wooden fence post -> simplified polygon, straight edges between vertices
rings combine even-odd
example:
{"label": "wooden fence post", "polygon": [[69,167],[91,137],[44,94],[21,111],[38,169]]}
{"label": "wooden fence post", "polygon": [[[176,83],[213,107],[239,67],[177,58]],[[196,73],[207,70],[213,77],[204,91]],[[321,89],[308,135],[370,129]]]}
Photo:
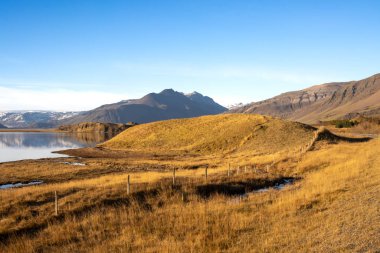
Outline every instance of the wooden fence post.
{"label": "wooden fence post", "polygon": [[247,165],[245,165],[245,173],[247,173]]}
{"label": "wooden fence post", "polygon": [[127,182],[127,195],[131,194],[130,193],[130,175],[128,175]]}
{"label": "wooden fence post", "polygon": [[187,202],[187,193],[183,192],[182,193],[182,202]]}
{"label": "wooden fence post", "polygon": [[206,167],[205,170],[205,179],[207,183],[208,171],[208,167]]}
{"label": "wooden fence post", "polygon": [[228,169],[228,174],[227,174],[229,178],[230,174],[230,170],[231,164],[229,162]]}
{"label": "wooden fence post", "polygon": [[58,198],[57,191],[55,191],[55,216],[58,216]]}
{"label": "wooden fence post", "polygon": [[172,183],[174,187],[175,185],[176,176],[175,171],[175,167],[173,170],[173,174],[172,178],[173,176],[172,180],[173,182]]}

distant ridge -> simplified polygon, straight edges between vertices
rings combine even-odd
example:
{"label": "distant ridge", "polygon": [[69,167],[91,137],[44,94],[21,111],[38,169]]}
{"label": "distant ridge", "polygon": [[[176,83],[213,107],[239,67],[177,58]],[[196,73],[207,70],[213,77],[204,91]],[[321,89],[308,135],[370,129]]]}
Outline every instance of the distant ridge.
{"label": "distant ridge", "polygon": [[76,124],[82,122],[93,122],[116,123],[125,123],[129,122],[144,123],[179,118],[186,118],[223,113],[228,109],[218,104],[212,99],[199,93],[195,92],[186,95],[180,92],[175,91],[172,89],[166,89],[158,93],[151,93],[139,99],[125,100],[117,103],[104,105],[92,110],[83,113],[63,121],[62,124]]}
{"label": "distant ridge", "polygon": [[72,117],[78,114],[80,112],[64,112],[42,111],[9,111],[7,112],[0,112],[0,123],[9,127],[10,128],[52,128],[57,126],[59,121]]}
{"label": "distant ridge", "polygon": [[6,129],[7,127],[1,124],[0,125],[0,129]]}
{"label": "distant ridge", "polygon": [[230,110],[229,113],[245,113],[262,114],[280,117],[305,123],[316,123],[322,121],[345,118],[352,118],[360,115],[369,116],[373,116],[380,115],[380,73],[368,78],[358,81],[329,83],[320,85],[313,86],[309,88],[298,91],[288,92],[272,98],[258,102],[255,102]]}

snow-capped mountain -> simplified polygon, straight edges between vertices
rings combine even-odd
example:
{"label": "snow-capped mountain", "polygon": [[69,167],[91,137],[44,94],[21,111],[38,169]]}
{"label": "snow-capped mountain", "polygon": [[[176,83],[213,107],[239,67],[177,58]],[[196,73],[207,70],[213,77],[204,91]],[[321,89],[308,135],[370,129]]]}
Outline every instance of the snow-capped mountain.
{"label": "snow-capped mountain", "polygon": [[226,107],[230,110],[231,110],[242,107],[243,106],[245,105],[242,103],[236,103],[234,104],[229,105]]}
{"label": "snow-capped mountain", "polygon": [[42,111],[11,111],[7,112],[0,112],[0,124],[1,124],[9,128],[48,128],[57,126],[57,122],[61,120],[68,119],[79,114],[79,112],[64,112]]}

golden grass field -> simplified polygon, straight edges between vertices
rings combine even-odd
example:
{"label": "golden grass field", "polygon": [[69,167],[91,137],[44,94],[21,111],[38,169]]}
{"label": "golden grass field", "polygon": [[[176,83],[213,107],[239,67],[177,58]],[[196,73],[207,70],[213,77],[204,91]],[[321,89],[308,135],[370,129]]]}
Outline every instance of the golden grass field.
{"label": "golden grass field", "polygon": [[[0,164],[0,184],[43,180],[46,184],[0,191],[0,252],[380,252],[380,138],[359,142],[349,139],[335,137],[316,129],[300,124],[261,116],[221,115],[185,120],[175,120],[136,126],[127,130],[99,148],[80,150],[87,158],[61,158],[33,160]],[[263,192],[253,192],[242,197],[232,193],[243,190],[248,193],[255,189],[270,186],[282,178],[296,178],[295,182],[281,190],[271,189]],[[54,191],[58,192],[59,215],[54,216]],[[86,167],[61,163],[65,161],[86,163]],[[131,195],[127,194],[127,176],[131,177]],[[172,170],[176,168],[176,185],[172,186]],[[231,164],[231,174],[227,176],[228,164]],[[208,174],[207,182],[204,175],[206,167]]]}
{"label": "golden grass field", "polygon": [[206,116],[188,119],[171,120],[140,125],[133,127],[101,145],[105,148],[118,149],[143,152],[178,154],[212,154],[216,153],[221,154],[240,153],[244,151],[254,152],[258,154],[263,153],[274,153],[295,146],[300,146],[306,138],[311,138],[315,129],[307,125],[278,119],[267,116],[244,114],[222,114],[220,115]]}

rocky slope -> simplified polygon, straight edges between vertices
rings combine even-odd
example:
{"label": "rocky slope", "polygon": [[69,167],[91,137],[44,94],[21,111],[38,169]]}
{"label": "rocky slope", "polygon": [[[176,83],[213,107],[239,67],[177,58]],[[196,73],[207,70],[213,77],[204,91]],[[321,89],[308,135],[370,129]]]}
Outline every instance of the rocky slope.
{"label": "rocky slope", "polygon": [[222,113],[227,110],[227,109],[215,102],[211,98],[202,95],[196,92],[187,95],[170,89],[166,89],[159,93],[151,93],[139,99],[126,100],[116,103],[101,106],[93,110],[82,113],[63,122],[66,124],[76,124],[82,122],[96,122],[119,123],[135,122],[139,123],[143,123],[178,118],[185,118]]}
{"label": "rocky slope", "polygon": [[357,117],[359,114],[369,116],[380,115],[380,74],[358,81],[335,83],[331,83],[314,86],[303,90],[285,93],[267,100],[251,103],[241,107],[231,110],[230,113],[249,113],[270,115],[289,119],[307,123],[316,123],[320,121],[332,120],[333,119]]}

